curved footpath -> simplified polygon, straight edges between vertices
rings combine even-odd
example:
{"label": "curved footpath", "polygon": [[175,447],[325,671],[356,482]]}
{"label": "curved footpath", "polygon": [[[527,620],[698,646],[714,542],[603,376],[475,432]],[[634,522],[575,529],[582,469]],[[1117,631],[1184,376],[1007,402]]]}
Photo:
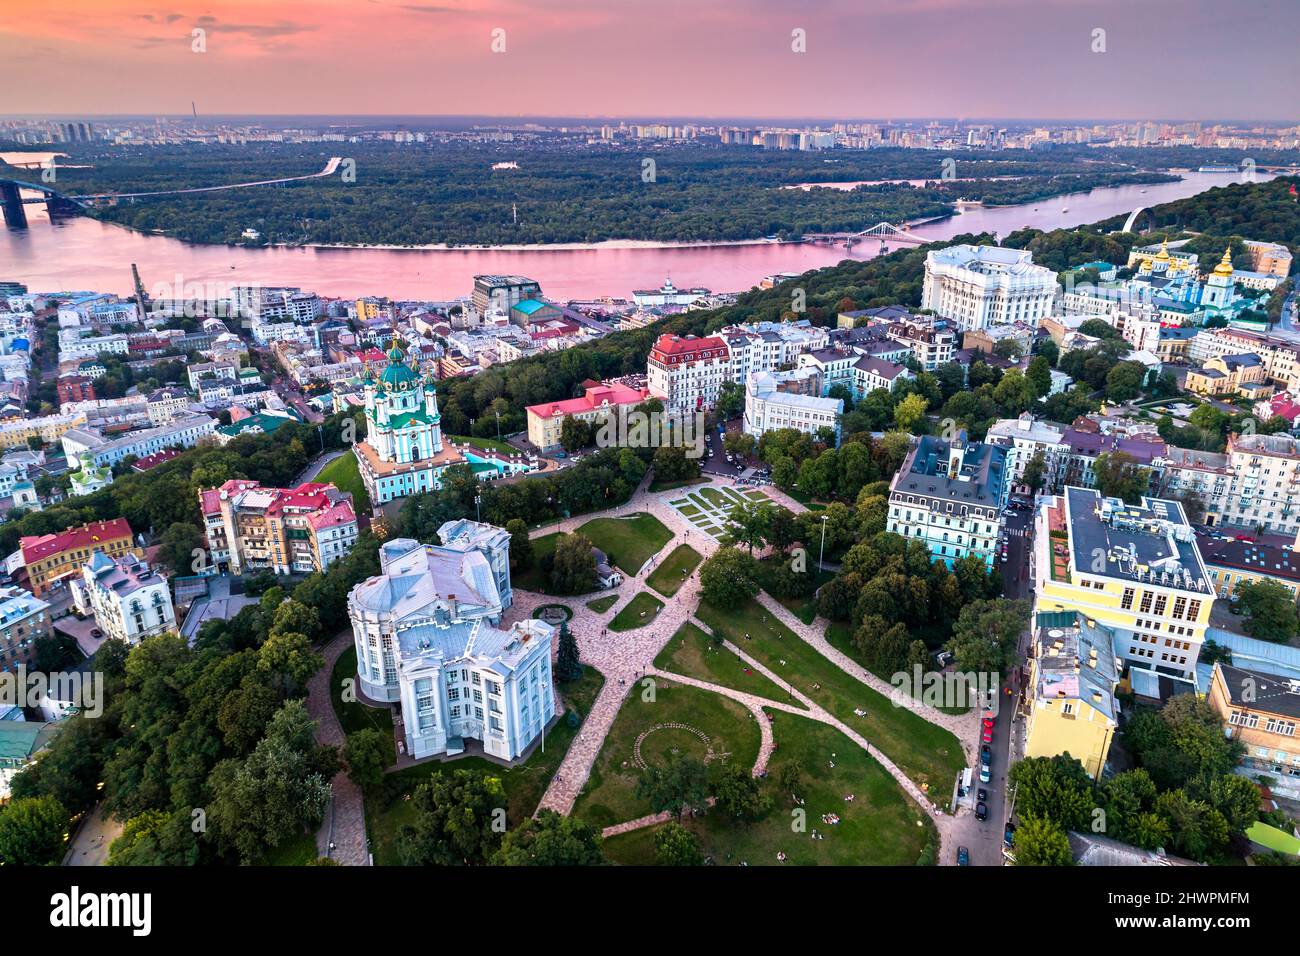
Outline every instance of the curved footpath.
{"label": "curved footpath", "polygon": [[[720,694],[744,704],[758,720],[763,740],[753,773],[764,771],[772,749],[771,727],[762,712],[766,708],[794,713],[832,726],[869,753],[934,822],[940,838],[939,862],[950,862],[949,848],[962,822],[940,811],[908,776],[858,732],[795,690],[793,695],[805,705],[805,709],[656,668],[653,661],[673,634],[688,620],[709,634],[711,630],[694,616],[700,597],[698,572],[692,574],[651,623],[632,631],[608,633],[608,624],[637,593],[647,589],[646,578],[679,544],[690,544],[707,559],[720,545],[712,536],[694,526],[666,501],[683,489],[650,494],[644,481],[627,503],[611,511],[579,516],[537,529],[529,536],[537,538],[559,531],[569,533],[596,517],[619,517],[644,512],[656,516],[674,535],[638,574],[624,579],[614,606],[599,614],[586,607],[584,598],[566,602],[574,613],[568,625],[579,643],[581,661],[601,672],[606,682],[538,806],[568,815],[580,794],[623,701],[640,677],[657,676]],[[807,626],[782,605],[762,591],[758,599],[768,611],[831,662],[873,690],[892,698],[893,688],[831,646],[824,637],[824,619]],[[956,735],[968,759],[973,759],[978,714],[948,715],[909,698],[904,704],[919,716]],[[541,605],[557,602],[555,597],[517,589],[507,620],[527,618]],[[605,829],[607,836],[656,824],[662,815],[653,815]],[[785,682],[729,641],[724,646],[780,686]],[[806,510],[802,505],[768,486],[763,492],[793,511]]]}

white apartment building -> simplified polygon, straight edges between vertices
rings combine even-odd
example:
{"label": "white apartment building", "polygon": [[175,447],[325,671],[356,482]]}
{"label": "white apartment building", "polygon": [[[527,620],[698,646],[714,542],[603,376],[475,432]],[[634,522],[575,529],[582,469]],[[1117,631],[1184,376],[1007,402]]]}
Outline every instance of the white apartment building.
{"label": "white apartment building", "polygon": [[76,608],[82,613],[92,613],[107,639],[119,639],[132,646],[146,638],[176,630],[176,619],[167,580],[145,562],[129,553],[113,560],[96,548],[82,570],[81,576],[71,578],[71,588]]}
{"label": "white apartment building", "polygon": [[963,244],[929,252],[926,257],[922,307],[954,322],[962,330],[982,329],[990,325],[1020,321],[1036,326],[1040,318],[1051,314],[1056,288],[1056,272],[1033,264],[1031,252],[995,246],[976,246]]}
{"label": "white apartment building", "polygon": [[186,390],[174,387],[157,389],[147,397],[147,408],[149,421],[155,426],[161,426],[169,423],[177,417],[185,413],[190,403],[190,396]]}
{"label": "white apartment building", "polygon": [[731,380],[731,366],[727,344],[721,337],[680,336],[665,334],[658,338],[647,359],[647,386],[652,396],[662,399],[666,413],[696,412],[711,407],[716,403],[722,382]]}
{"label": "white apartment building", "polygon": [[1226,453],[1233,480],[1228,496],[1222,507],[1220,522],[1246,528],[1261,527],[1267,531],[1290,535],[1300,531],[1300,440],[1285,434],[1229,435]]}
{"label": "white apartment building", "polygon": [[1053,423],[1035,418],[1027,412],[1014,419],[997,420],[987,431],[986,441],[1007,446],[1007,469],[1014,483],[1019,484],[1023,481],[1025,468],[1037,453],[1042,453],[1044,461],[1044,491],[1052,491],[1060,457],[1068,452],[1068,444],[1064,439],[1066,428]]}
{"label": "white apartment building", "polygon": [[70,460],[86,452],[91,455],[96,466],[111,466],[129,456],[144,457],[172,447],[190,448],[206,437],[213,435],[216,429],[217,420],[206,415],[185,415],[166,425],[131,432],[115,438],[105,438],[100,428],[90,425],[65,431],[60,438],[66,457]]}
{"label": "white apartment building", "polygon": [[840,438],[840,422],[844,406],[843,400],[780,391],[778,378],[768,372],[754,372],[746,379],[743,425],[745,432],[759,439],[765,432],[785,428],[792,428],[814,436],[821,427],[834,430],[836,446]]}

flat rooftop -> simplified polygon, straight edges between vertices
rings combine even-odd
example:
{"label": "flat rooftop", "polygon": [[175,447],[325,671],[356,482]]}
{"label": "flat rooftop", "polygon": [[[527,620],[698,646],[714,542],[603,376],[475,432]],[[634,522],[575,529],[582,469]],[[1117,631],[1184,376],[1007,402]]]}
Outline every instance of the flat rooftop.
{"label": "flat rooftop", "polygon": [[1213,597],[1214,591],[1197,546],[1194,533],[1178,501],[1143,497],[1141,504],[1131,505],[1114,498],[1105,498],[1095,489],[1068,487],[1064,493],[1073,571],[1189,591]]}

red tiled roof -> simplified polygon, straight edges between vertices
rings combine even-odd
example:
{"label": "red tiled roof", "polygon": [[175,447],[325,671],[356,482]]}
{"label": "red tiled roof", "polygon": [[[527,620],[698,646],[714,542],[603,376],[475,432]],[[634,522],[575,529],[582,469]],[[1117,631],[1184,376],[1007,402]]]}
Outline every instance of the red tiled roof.
{"label": "red tiled roof", "polygon": [[173,459],[179,455],[181,451],[174,449],[167,449],[138,459],[133,465],[133,470],[140,472],[144,472]]}
{"label": "red tiled roof", "polygon": [[705,350],[721,349],[723,354],[727,354],[727,347],[725,342],[722,338],[715,336],[701,338],[676,336],[669,334],[663,334],[656,340],[653,351],[665,356],[682,355],[690,355]]}
{"label": "red tiled roof", "polygon": [[343,501],[308,517],[308,524],[315,530],[328,526],[355,523],[357,518],[350,502]]}
{"label": "red tiled roof", "polygon": [[557,402],[539,404],[527,407],[528,412],[543,418],[548,418],[557,415],[571,415],[591,411],[607,403],[612,406],[618,405],[637,404],[647,399],[649,395],[648,389],[637,389],[621,384],[616,383],[608,385],[598,384],[588,387],[585,396]]}
{"label": "red tiled roof", "polygon": [[76,528],[72,528],[59,533],[40,536],[25,536],[20,539],[20,547],[25,565],[29,565],[45,558],[65,551],[91,547],[104,541],[131,537],[132,531],[126,519],[121,517],[110,520],[95,522]]}

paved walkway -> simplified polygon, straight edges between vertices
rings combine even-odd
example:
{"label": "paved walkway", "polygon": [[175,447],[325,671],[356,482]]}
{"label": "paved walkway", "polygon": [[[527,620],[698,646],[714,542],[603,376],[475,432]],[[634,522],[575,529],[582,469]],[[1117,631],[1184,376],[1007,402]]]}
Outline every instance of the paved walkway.
{"label": "paved walkway", "polygon": [[974,743],[979,731],[979,714],[974,708],[961,715],[946,714],[909,696],[896,695],[894,687],[866,669],[830,644],[825,636],[826,620],[819,617],[810,625],[805,624],[779,602],[764,591],[760,591],[757,600],[782,623],[842,670],[895,703],[910,710],[931,723],[946,729],[955,735],[961,744],[968,764],[972,764],[976,756]]}
{"label": "paved walkway", "polygon": [[[318,855],[332,858],[341,865],[365,866],[370,864],[366,834],[363,796],[359,789],[341,769],[331,781],[331,795],[324,820],[317,834]],[[309,680],[307,703],[308,711],[317,723],[316,737],[319,744],[342,748],[346,740],[331,703],[330,675],[337,660],[354,643],[350,628],[337,635],[322,651],[326,663]]]}
{"label": "paved walkway", "polygon": [[[693,525],[667,501],[681,494],[681,489],[649,494],[645,481],[626,504],[607,512],[570,518],[532,531],[534,538],[558,532],[570,533],[594,517],[615,517],[649,512],[673,532],[673,537],[638,575],[627,577],[618,590],[619,600],[603,613],[593,612],[584,603],[599,595],[562,599],[517,589],[514,604],[506,616],[506,622],[528,618],[538,606],[561,600],[573,610],[570,628],[578,642],[582,661],[601,672],[606,682],[538,807],[570,814],[628,692],[639,692],[638,679],[653,675],[717,693],[743,703],[759,721],[762,742],[754,773],[765,770],[774,745],[770,723],[761,711],[765,708],[790,712],[833,726],[877,760],[936,825],[941,844],[937,859],[948,864],[953,822],[893,762],[856,731],[795,690],[792,695],[804,704],[804,709],[682,675],[656,669],[653,661],[667,642],[687,620],[709,633],[709,628],[693,618],[700,599],[698,571],[692,574],[651,623],[630,632],[610,632],[607,625],[624,605],[647,586],[645,580],[663,558],[681,544],[689,544],[707,558],[720,546],[716,540]],[[892,688],[828,644],[819,629],[825,627],[824,620],[806,626],[777,601],[760,592],[760,601],[783,623],[830,660],[876,691],[892,697]],[[910,700],[906,704],[920,716],[954,733],[972,760],[978,715],[951,716]],[[726,647],[781,687],[787,683],[728,641]],[[761,489],[774,500],[797,512],[806,508],[769,486]],[[620,833],[659,822],[657,815],[608,828]]]}

